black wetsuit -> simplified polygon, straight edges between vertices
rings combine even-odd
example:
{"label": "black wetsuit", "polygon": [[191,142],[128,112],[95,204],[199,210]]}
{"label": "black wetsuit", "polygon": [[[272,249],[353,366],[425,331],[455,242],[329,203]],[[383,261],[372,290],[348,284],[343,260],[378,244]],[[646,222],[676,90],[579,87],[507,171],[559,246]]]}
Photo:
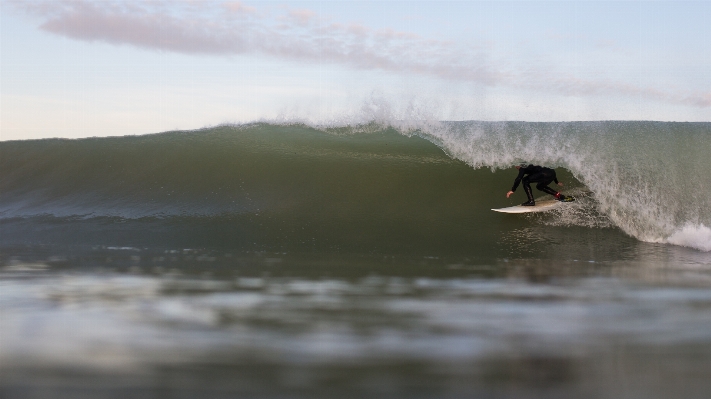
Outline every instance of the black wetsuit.
{"label": "black wetsuit", "polygon": [[529,202],[533,202],[534,200],[530,183],[537,183],[536,188],[541,191],[545,192],[554,196],[559,195],[556,191],[547,186],[553,182],[558,183],[555,171],[549,168],[533,165],[531,164],[526,167],[521,167],[512,187],[511,191],[515,191],[522,180],[523,186],[528,198]]}

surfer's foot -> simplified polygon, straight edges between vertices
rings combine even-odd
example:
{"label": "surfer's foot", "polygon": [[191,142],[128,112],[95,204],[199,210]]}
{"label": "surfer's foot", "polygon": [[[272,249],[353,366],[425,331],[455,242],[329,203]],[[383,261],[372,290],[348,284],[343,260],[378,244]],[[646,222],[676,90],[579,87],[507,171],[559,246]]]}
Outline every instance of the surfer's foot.
{"label": "surfer's foot", "polygon": [[535,201],[531,200],[530,200],[526,202],[521,204],[521,206],[535,206]]}

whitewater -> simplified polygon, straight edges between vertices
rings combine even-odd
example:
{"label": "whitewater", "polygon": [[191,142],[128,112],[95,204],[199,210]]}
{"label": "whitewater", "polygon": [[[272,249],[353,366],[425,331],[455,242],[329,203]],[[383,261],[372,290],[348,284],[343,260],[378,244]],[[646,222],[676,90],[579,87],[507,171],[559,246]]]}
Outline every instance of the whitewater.
{"label": "whitewater", "polygon": [[421,130],[448,153],[473,167],[506,168],[520,161],[566,168],[593,193],[597,209],[626,233],[643,241],[667,243],[692,247],[704,251],[711,251],[711,173],[711,125],[706,123],[616,122],[538,123],[507,122],[496,123],[463,122],[435,125]]}

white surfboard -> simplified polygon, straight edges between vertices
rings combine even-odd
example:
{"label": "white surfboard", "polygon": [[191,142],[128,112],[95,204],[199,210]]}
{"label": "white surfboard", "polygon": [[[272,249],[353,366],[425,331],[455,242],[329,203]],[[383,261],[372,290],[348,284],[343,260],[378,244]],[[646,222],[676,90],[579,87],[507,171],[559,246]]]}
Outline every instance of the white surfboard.
{"label": "white surfboard", "polygon": [[546,200],[542,201],[536,201],[536,206],[523,206],[519,205],[510,207],[496,209],[492,209],[493,211],[505,213],[522,213],[539,212],[548,211],[562,204],[561,201],[555,200]]}

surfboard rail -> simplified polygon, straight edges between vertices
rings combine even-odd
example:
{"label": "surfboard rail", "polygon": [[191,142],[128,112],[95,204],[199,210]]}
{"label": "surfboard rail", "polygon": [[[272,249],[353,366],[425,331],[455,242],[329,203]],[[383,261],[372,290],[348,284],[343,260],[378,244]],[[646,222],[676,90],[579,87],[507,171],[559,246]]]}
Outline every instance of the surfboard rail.
{"label": "surfboard rail", "polygon": [[543,212],[551,210],[561,205],[563,202],[556,200],[545,200],[541,201],[536,201],[536,206],[526,206],[518,205],[510,207],[491,209],[496,212],[507,213],[522,213]]}

